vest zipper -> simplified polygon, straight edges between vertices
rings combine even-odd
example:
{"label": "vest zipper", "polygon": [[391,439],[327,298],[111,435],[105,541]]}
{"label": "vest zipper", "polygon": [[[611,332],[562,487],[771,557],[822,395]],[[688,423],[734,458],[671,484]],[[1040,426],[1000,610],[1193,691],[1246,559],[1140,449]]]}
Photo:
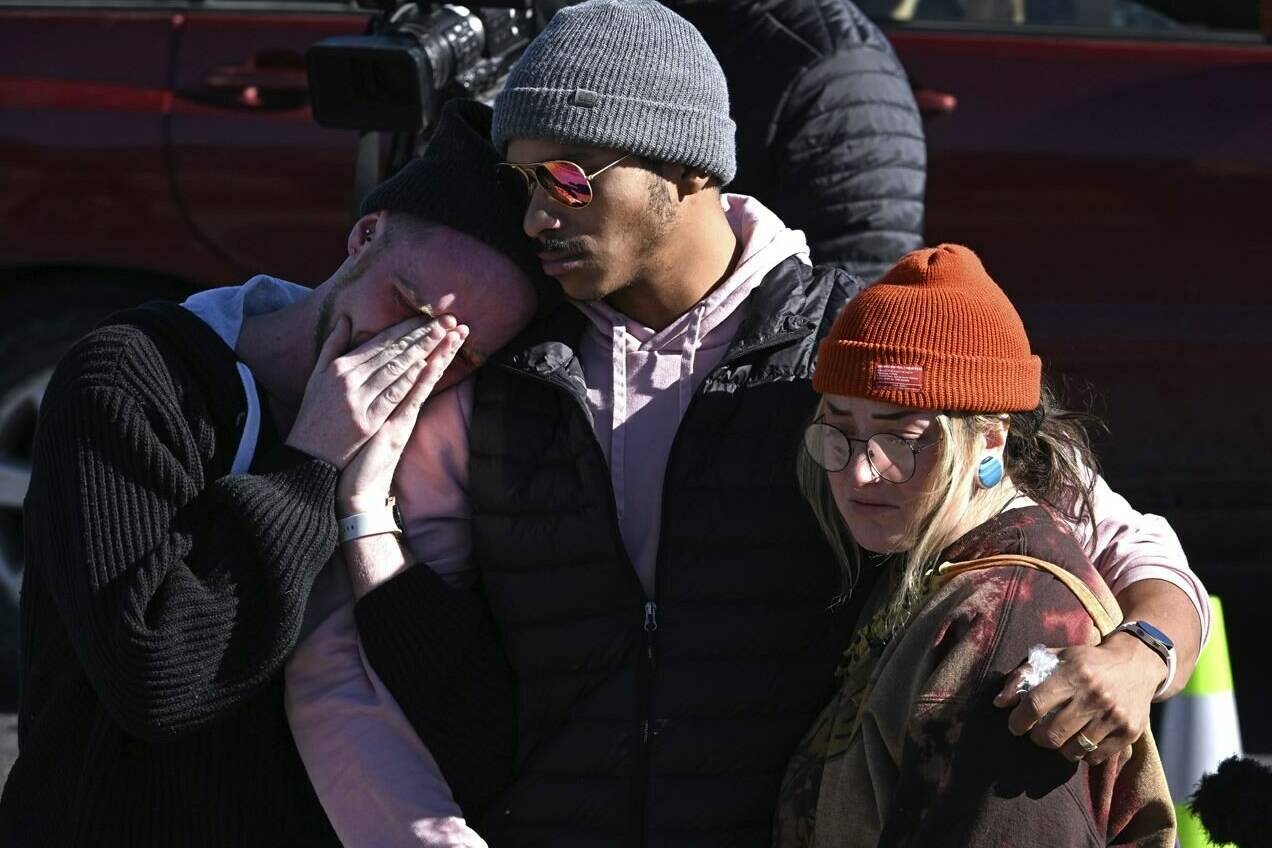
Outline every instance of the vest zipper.
{"label": "vest zipper", "polygon": [[[660,596],[659,587],[662,581],[666,522],[669,500],[668,482],[679,452],[684,425],[689,419],[702,393],[700,384],[685,410],[673,439],[664,473],[658,549],[656,553],[653,595],[642,602],[641,618],[646,661],[637,663],[636,674],[641,754],[638,778],[640,835],[638,844],[643,848],[649,844],[648,810],[652,769],[652,746],[650,739],[657,731],[651,730],[652,702],[657,655],[656,634],[657,628],[657,601]],[[638,592],[644,599],[644,591],[622,537],[611,481],[607,474],[605,483],[610,495],[608,506],[612,534]],[[808,329],[783,333],[751,347],[725,356],[712,373],[754,353],[783,345],[808,334]],[[587,420],[589,415],[585,404],[567,383],[501,363],[501,367],[513,373],[548,385],[570,397]],[[593,431],[592,446],[602,469],[609,468],[599,443]]]}
{"label": "vest zipper", "polygon": [[[645,603],[645,623],[641,625],[645,630],[645,657],[646,663],[649,667],[649,688],[653,688],[654,664],[654,632],[658,627],[658,604],[648,599]],[[649,742],[649,705],[650,697],[645,697],[645,709],[642,709],[640,742]],[[646,691],[646,695],[652,694]]]}
{"label": "vest zipper", "polygon": [[[653,634],[657,627],[655,601],[647,598],[621,534],[613,488],[604,454],[593,431],[591,441],[598,468],[605,470],[604,487],[611,494],[607,501],[611,531],[623,563],[637,594],[642,600],[641,615],[642,639],[645,655],[644,661],[637,657],[635,670],[638,726],[640,749],[634,811],[639,817],[640,847],[647,844],[646,812],[648,805],[650,761],[650,715],[654,658]],[[589,414],[584,401],[579,398],[568,383],[522,370],[502,363],[499,365],[514,374],[545,384],[569,397],[587,421]]]}
{"label": "vest zipper", "polygon": [[685,410],[672,441],[664,473],[659,524],[660,529],[658,550],[656,551],[653,596],[644,606],[644,630],[647,661],[644,665],[646,672],[641,682],[642,716],[642,742],[641,785],[642,789],[640,846],[649,845],[648,822],[648,808],[652,770],[652,750],[650,725],[653,709],[654,676],[656,669],[657,600],[661,594],[659,590],[665,570],[664,566],[665,534],[670,492],[669,487],[670,472],[674,468],[682,440],[681,435],[701,395],[701,386],[698,387]]}
{"label": "vest zipper", "polygon": [[[651,729],[653,709],[652,699],[656,664],[655,635],[658,628],[657,617],[657,604],[655,600],[646,600],[642,607],[643,620],[642,625],[643,634],[644,660],[638,661],[637,694],[640,723],[640,736],[641,748],[639,764],[639,806],[640,838],[638,843],[641,847],[648,845],[648,811],[652,762],[652,747],[651,738],[656,732]],[[658,578],[655,571],[655,585]]]}
{"label": "vest zipper", "polygon": [[[658,548],[656,552],[653,597],[644,604],[644,631],[647,662],[641,665],[646,670],[640,678],[642,721],[641,727],[642,753],[641,773],[640,844],[643,848],[649,845],[648,820],[648,808],[652,770],[652,745],[649,738],[657,732],[651,732],[650,724],[654,709],[653,694],[657,655],[655,635],[657,628],[657,600],[661,597],[660,586],[665,572],[664,561],[668,510],[671,499],[669,485],[671,470],[675,467],[682,441],[681,437],[702,394],[702,388],[711,375],[706,378],[694,393],[680,420],[669,451],[664,473],[659,524],[660,531]],[[807,334],[807,330],[783,333],[748,349],[727,355],[711,373],[757,352],[784,345]]]}

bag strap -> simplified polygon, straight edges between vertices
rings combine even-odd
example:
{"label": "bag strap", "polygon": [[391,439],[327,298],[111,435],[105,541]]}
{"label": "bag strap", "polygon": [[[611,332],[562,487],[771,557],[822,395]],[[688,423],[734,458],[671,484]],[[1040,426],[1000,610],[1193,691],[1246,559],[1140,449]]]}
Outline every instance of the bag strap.
{"label": "bag strap", "polygon": [[1122,613],[1115,599],[1110,598],[1108,605],[1101,601],[1087,585],[1074,574],[1051,562],[1023,555],[1013,554],[1003,554],[959,562],[945,562],[936,567],[935,576],[938,584],[942,585],[957,575],[987,568],[1009,566],[1024,567],[1047,572],[1066,586],[1076,596],[1088,613],[1099,631],[1101,638],[1108,637],[1122,620]]}

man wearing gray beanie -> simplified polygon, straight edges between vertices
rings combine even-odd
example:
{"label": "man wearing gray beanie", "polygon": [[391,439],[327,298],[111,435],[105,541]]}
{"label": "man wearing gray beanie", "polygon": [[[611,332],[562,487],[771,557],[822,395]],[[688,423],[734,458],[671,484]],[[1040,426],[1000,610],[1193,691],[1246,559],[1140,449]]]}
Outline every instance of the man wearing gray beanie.
{"label": "man wearing gray beanie", "polygon": [[[567,294],[581,301],[615,296],[610,305],[657,330],[688,311],[700,297],[699,285],[683,285],[684,278],[706,274],[717,284],[729,271],[738,243],[720,202],[719,191],[735,174],[735,126],[729,115],[729,94],[721,68],[699,33],[681,17],[653,0],[594,0],[561,10],[515,66],[496,103],[492,140],[520,169],[504,166],[504,178],[524,194],[562,169],[551,161],[575,159],[589,203],[595,190],[595,203],[577,215],[592,224],[571,227],[554,213],[579,199],[541,201],[549,193],[535,191],[523,226],[536,241],[545,271],[559,280]],[[644,281],[656,263],[675,263],[683,271],[665,293]],[[596,190],[587,178],[609,165]]]}
{"label": "man wearing gray beanie", "polygon": [[[860,283],[839,269],[811,267],[804,238],[751,198],[720,193],[735,171],[734,131],[723,73],[695,28],[652,0],[594,0],[563,9],[528,48],[496,101],[492,138],[507,160],[500,173],[523,204],[522,228],[569,300],[527,330],[476,375],[464,461],[470,553],[443,571],[479,580],[518,687],[502,713],[515,724],[516,756],[493,801],[456,810],[406,759],[429,760],[419,746],[376,751],[383,789],[374,793],[377,835],[365,844],[481,845],[630,846],[766,845],[786,760],[833,691],[834,673],[864,588],[845,603],[842,574],[797,486],[793,451],[817,401],[809,381],[818,337]],[[435,687],[433,710],[464,711],[444,704],[466,675],[427,664],[438,652],[409,597],[415,567],[393,577],[359,601],[358,626],[367,658],[418,730],[436,724],[436,712],[420,717],[420,688]],[[491,721],[491,705],[474,701],[472,713]]]}

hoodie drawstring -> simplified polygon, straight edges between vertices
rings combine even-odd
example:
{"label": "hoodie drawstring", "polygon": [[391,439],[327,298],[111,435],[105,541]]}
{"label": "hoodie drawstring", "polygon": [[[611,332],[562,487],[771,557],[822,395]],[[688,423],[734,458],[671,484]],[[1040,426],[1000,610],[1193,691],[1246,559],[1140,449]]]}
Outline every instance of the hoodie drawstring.
{"label": "hoodie drawstring", "polygon": [[628,395],[626,330],[622,323],[615,323],[612,327],[611,343],[612,381],[611,439],[610,460],[611,477],[618,519],[622,520],[624,513],[624,464],[625,460],[624,441],[625,425],[628,415]]}
{"label": "hoodie drawstring", "polygon": [[682,340],[680,376],[678,382],[679,410],[679,419],[683,419],[694,393],[694,385],[693,374],[697,351],[700,344],[702,328],[706,310],[704,305],[700,304],[694,309],[690,325]]}

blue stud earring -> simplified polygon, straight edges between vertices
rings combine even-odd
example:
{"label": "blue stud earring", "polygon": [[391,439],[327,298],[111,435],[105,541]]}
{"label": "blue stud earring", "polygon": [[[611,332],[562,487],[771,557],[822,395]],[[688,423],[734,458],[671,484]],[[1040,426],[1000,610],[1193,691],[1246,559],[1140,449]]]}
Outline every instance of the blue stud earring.
{"label": "blue stud earring", "polygon": [[977,472],[977,483],[982,488],[989,489],[999,484],[1003,476],[1004,471],[1002,462],[996,456],[990,455],[984,457],[979,464]]}

